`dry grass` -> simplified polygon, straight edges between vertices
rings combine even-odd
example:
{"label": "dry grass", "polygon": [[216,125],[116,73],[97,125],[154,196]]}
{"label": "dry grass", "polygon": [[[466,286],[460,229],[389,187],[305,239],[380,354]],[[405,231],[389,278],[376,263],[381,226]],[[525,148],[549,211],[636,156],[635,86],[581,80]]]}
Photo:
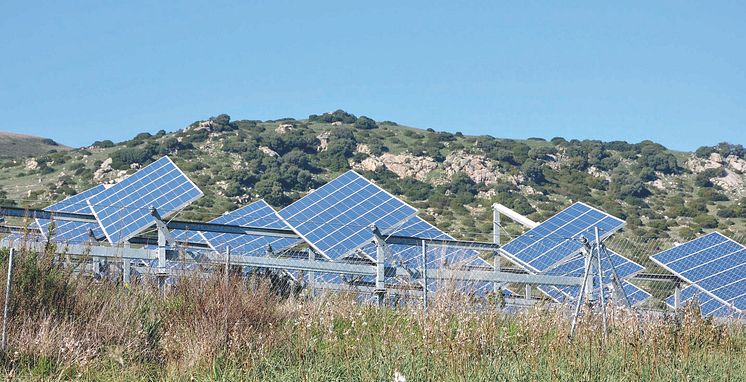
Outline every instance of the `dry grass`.
{"label": "dry grass", "polygon": [[165,294],[146,282],[128,290],[110,282],[95,282],[55,267],[45,258],[19,253],[10,337],[10,350],[1,361],[8,378],[46,380],[237,380],[324,381],[347,380],[374,381],[391,380],[397,370],[410,381],[431,380],[746,380],[746,332],[740,323],[718,323],[702,319],[692,309],[679,318],[643,318],[641,336],[637,319],[624,311],[614,315],[608,340],[602,339],[600,317],[587,314],[580,324],[575,341],[568,341],[569,321],[567,310],[538,307],[513,315],[473,307],[468,299],[452,293],[435,295],[426,319],[418,306],[394,310],[356,303],[353,297],[342,295],[325,295],[312,301],[297,298],[281,299],[275,296],[267,285],[234,278],[227,285],[220,274],[208,279],[184,278]]}

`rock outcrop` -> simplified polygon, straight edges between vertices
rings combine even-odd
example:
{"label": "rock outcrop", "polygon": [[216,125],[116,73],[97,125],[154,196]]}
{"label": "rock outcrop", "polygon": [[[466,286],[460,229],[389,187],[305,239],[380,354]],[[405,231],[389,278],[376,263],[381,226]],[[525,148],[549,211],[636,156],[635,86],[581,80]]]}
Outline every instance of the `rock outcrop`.
{"label": "rock outcrop", "polygon": [[484,156],[466,153],[462,151],[456,151],[445,158],[444,165],[444,174],[449,178],[459,172],[463,172],[472,179],[475,183],[485,183],[486,185],[497,184],[500,174],[497,167],[497,163],[488,159]]}
{"label": "rock outcrop", "polygon": [[401,177],[412,177],[419,180],[425,180],[429,173],[438,167],[436,162],[431,157],[419,157],[406,153],[397,155],[389,153],[385,153],[380,156],[371,156],[358,163],[351,163],[353,168],[370,171],[374,171],[385,168]]}

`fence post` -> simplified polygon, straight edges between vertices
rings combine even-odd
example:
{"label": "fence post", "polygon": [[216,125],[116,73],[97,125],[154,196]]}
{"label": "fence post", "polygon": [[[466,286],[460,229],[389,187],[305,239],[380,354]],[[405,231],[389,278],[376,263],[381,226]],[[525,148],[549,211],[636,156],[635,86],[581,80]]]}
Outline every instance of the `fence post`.
{"label": "fence post", "polygon": [[423,268],[422,272],[423,282],[423,305],[424,313],[427,314],[428,304],[428,289],[427,254],[427,244],[423,239],[422,244],[422,260]]}
{"label": "fence post", "polygon": [[378,300],[378,305],[383,307],[386,292],[385,285],[384,262],[385,256],[383,245],[377,242],[376,255],[376,271],[375,292],[377,296]]}
{"label": "fence post", "polygon": [[131,259],[123,259],[122,266],[122,274],[123,278],[122,281],[125,287],[129,288],[131,284],[131,266],[132,262]]}
{"label": "fence post", "polygon": [[[307,287],[309,292],[309,296],[312,298],[316,297],[315,296],[315,272],[312,271],[308,272],[308,282]],[[315,252],[310,248],[307,249],[308,256],[308,260],[314,262],[315,260]]]}
{"label": "fence post", "polygon": [[4,353],[7,349],[7,326],[9,311],[9,307],[11,294],[13,269],[15,253],[15,248],[11,248],[9,253],[8,264],[8,270],[6,284],[6,289],[4,307],[3,323],[2,332],[2,343],[0,344]]}
{"label": "fence post", "polygon": [[227,245],[225,256],[225,289],[223,298],[224,312],[224,351],[227,353],[229,341],[229,332],[228,301],[230,281],[230,267],[231,247]]}

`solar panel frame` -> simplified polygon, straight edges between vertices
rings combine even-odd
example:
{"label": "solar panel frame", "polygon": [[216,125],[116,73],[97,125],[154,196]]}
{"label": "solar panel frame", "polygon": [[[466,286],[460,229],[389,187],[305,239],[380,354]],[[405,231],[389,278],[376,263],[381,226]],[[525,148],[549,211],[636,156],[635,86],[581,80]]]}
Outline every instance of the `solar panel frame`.
{"label": "solar panel frame", "polygon": [[[275,237],[267,235],[240,235],[224,233],[200,232],[199,234],[206,243],[215,251],[220,253],[224,252],[230,244],[232,255],[245,256],[257,256],[266,254],[267,246],[272,246],[273,250],[277,251],[292,247],[303,242],[301,239],[281,237]],[[210,221],[210,223],[235,225],[251,227],[286,229],[290,228],[285,222],[280,219],[276,211],[264,200],[260,199],[243,207],[227,213]]]}
{"label": "solar panel frame", "polygon": [[[638,305],[653,296],[635,285],[623,280],[632,277],[645,269],[643,266],[611,250],[607,249],[612,260],[611,264],[607,258],[602,258],[602,265],[604,268],[604,285],[611,283],[613,274],[610,266],[613,264],[621,283],[622,287],[633,305]],[[542,273],[548,275],[569,276],[582,277],[584,273],[585,261],[584,256],[580,255],[560,265]],[[559,287],[542,285],[539,289],[557,302],[561,302],[576,299],[581,287],[573,286]],[[596,283],[596,277],[593,282]]]}
{"label": "solar panel frame", "polygon": [[[430,268],[437,268],[444,263],[449,264],[463,263],[469,266],[474,259],[479,259],[479,265],[492,266],[479,256],[479,252],[475,250],[459,249],[448,249],[446,245],[437,245],[429,244],[426,265]],[[450,240],[456,241],[455,238],[418,216],[413,216],[387,235],[427,239]],[[419,245],[387,244],[395,258],[391,261],[401,262],[407,265],[418,267],[422,266],[422,247]],[[376,246],[372,242],[361,249],[371,260],[375,261]]]}
{"label": "solar panel frame", "polygon": [[[719,283],[711,277],[725,275],[729,271],[739,268],[746,271],[746,246],[739,243],[718,232],[713,232],[650,256],[651,261],[662,267],[686,282],[696,286],[703,292],[740,313],[746,312],[746,274],[729,279],[725,278],[726,284]],[[733,266],[701,278],[690,277],[690,271],[699,268],[706,272],[707,268],[701,268],[722,258],[728,258],[726,265]],[[719,256],[706,262],[696,261],[698,255],[703,256]],[[695,266],[688,269],[681,269],[673,263],[690,264]],[[741,283],[740,288],[732,288],[735,283]],[[699,275],[705,275],[708,273],[704,272]],[[709,279],[706,284],[702,282]],[[728,286],[730,289],[722,290]],[[721,251],[726,252],[721,256]]]}
{"label": "solar panel frame", "polygon": [[[166,218],[179,211],[204,195],[203,193],[168,156],[164,156],[133,174],[87,201],[103,232],[110,243],[117,244],[137,235],[154,224],[150,211],[151,206],[157,209],[162,218]],[[158,193],[162,187],[166,192]],[[152,186],[157,180],[162,182]],[[141,191],[145,192],[141,195],[137,195]]]}
{"label": "solar panel frame", "polygon": [[[520,236],[501,247],[501,253],[514,263],[534,272],[542,272],[554,265],[579,253],[583,246],[577,239],[583,234],[590,240],[595,238],[594,228],[599,225],[599,234],[601,241],[625,226],[625,222],[596,208],[581,202],[576,202]],[[538,253],[526,250],[531,248],[540,249]],[[551,256],[555,252],[560,252],[562,256]],[[580,221],[589,217],[592,218],[586,222]]]}
{"label": "solar panel frame", "polygon": [[[680,301],[683,304],[691,303],[696,299],[700,309],[700,313],[706,317],[708,316],[725,317],[736,314],[731,308],[703,291],[694,285],[689,285],[681,290]],[[675,294],[666,298],[664,301],[670,308],[675,309]]]}
{"label": "solar panel frame", "polygon": [[[373,234],[369,226],[375,224],[383,235],[394,230],[403,223],[417,214],[417,210],[379,186],[351,169],[278,212],[279,216],[291,229],[317,252],[331,259],[343,258],[372,242]],[[381,217],[369,216],[380,210],[387,213]],[[363,208],[364,212],[355,214],[353,208]],[[383,218],[390,218],[394,221],[387,221]],[[390,209],[384,209],[388,205]]]}

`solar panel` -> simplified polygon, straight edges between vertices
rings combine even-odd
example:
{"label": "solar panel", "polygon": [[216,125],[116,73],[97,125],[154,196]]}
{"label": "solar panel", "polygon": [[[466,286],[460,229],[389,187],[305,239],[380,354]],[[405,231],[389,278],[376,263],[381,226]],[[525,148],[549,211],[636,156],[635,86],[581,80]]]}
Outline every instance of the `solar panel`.
{"label": "solar panel", "polygon": [[[52,239],[56,241],[72,243],[84,243],[89,241],[89,231],[93,231],[95,237],[99,238],[104,235],[97,223],[62,220],[55,220]],[[51,205],[43,209],[52,212],[61,212],[90,214],[91,212],[87,200],[105,190],[103,185],[96,186]],[[45,239],[47,239],[52,228],[52,220],[44,219],[36,219],[36,223]]]}
{"label": "solar panel", "polygon": [[598,210],[583,203],[577,202],[537,226],[526,233],[514,239],[502,247],[503,253],[510,260],[534,272],[542,272],[548,269],[553,265],[580,252],[582,248],[579,238],[583,235],[590,240],[595,237],[594,228],[598,226],[601,239],[605,238],[624,226],[624,221]]}
{"label": "solar panel", "polygon": [[[604,268],[604,284],[609,284],[612,280],[613,273],[611,269],[612,262],[619,278],[624,279],[632,276],[642,271],[644,267],[620,255],[613,251],[607,249],[612,260],[609,262],[608,258],[602,256],[602,265]],[[584,273],[585,260],[583,255],[579,255],[571,260],[561,264],[543,273],[551,275],[582,277]],[[539,289],[558,302],[566,302],[575,299],[578,295],[580,288],[576,286],[561,287],[549,286],[540,286]],[[622,287],[625,291],[629,300],[632,305],[637,305],[652,296],[645,291],[630,283],[622,281]],[[597,284],[596,280],[593,281]]]}
{"label": "solar panel", "polygon": [[[275,252],[293,246],[303,241],[296,238],[275,237],[263,235],[242,235],[208,232],[202,232],[201,234],[206,242],[216,251],[223,253],[229,245],[232,255],[247,256],[264,256],[269,245]],[[289,229],[289,228],[278,216],[274,209],[263,200],[259,200],[248,205],[225,214],[209,222],[211,223],[264,228]]]}
{"label": "solar panel", "polygon": [[706,235],[649,257],[656,263],[687,282],[695,285],[701,290],[723,303],[741,312],[746,311],[746,247],[716,232]]}
{"label": "solar panel", "polygon": [[[446,265],[486,266],[491,267],[491,265],[479,257],[479,252],[472,250],[447,248],[447,246],[429,245],[428,248],[426,265],[430,268],[437,268]],[[442,231],[418,216],[414,216],[388,234],[393,235],[427,239],[456,240],[452,236]],[[388,245],[394,257],[391,262],[402,263],[410,267],[422,267],[422,246],[418,246],[395,244]],[[376,255],[376,245],[371,243],[363,247],[363,252],[373,260]]]}
{"label": "solar panel", "polygon": [[342,258],[370,242],[374,238],[370,226],[375,224],[383,234],[389,233],[417,213],[417,210],[353,171],[348,171],[280,211],[279,216],[300,236],[318,252],[332,259]]}
{"label": "solar panel", "polygon": [[88,202],[102,229],[108,240],[113,244],[124,241],[138,234],[153,225],[153,218],[150,213],[150,208],[155,207],[161,216],[165,218],[177,212],[203,195],[199,188],[165,155],[160,159],[145,167],[113,186],[90,198]]}
{"label": "solar panel", "polygon": [[[693,285],[689,285],[681,290],[680,301],[682,305],[689,304],[697,304],[700,310],[701,315],[705,317],[709,316],[720,317],[726,317],[735,314],[734,310],[706,293],[703,292]],[[675,308],[675,295],[672,295],[665,299],[665,303],[672,308]]]}

